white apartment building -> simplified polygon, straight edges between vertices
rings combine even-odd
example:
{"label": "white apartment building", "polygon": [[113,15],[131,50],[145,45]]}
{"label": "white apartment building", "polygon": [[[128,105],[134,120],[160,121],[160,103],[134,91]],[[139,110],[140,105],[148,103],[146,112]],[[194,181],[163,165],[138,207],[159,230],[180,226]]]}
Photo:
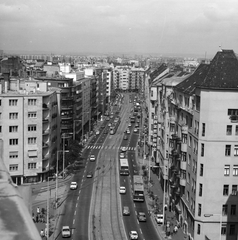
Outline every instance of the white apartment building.
{"label": "white apartment building", "polygon": [[157,151],[164,149],[161,156],[157,153],[159,163],[163,166],[168,166],[168,172],[164,173],[168,175],[168,203],[176,213],[176,217],[182,228],[190,238],[195,240],[214,239],[237,239],[238,225],[238,196],[237,192],[238,186],[238,106],[238,58],[232,50],[223,50],[218,52],[209,64],[200,64],[195,72],[171,88],[166,82],[162,83],[161,87],[152,92],[159,98],[154,98],[158,105],[157,109],[159,142],[157,142]]}
{"label": "white apartment building", "polygon": [[20,184],[24,182],[33,182],[46,179],[51,169],[51,163],[56,159],[57,145],[57,137],[60,126],[57,125],[58,112],[57,101],[57,91],[47,91],[47,83],[41,83],[37,81],[29,81],[11,80],[11,82],[5,80],[0,86],[0,137],[3,141],[3,158],[6,166],[13,180],[16,184]]}

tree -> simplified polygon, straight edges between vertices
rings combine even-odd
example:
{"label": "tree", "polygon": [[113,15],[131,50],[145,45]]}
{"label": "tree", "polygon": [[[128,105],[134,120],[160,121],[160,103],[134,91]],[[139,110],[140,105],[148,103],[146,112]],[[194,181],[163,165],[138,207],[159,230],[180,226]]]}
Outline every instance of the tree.
{"label": "tree", "polygon": [[67,154],[65,159],[66,163],[66,165],[74,163],[75,161],[79,161],[83,159],[81,158],[83,147],[78,141],[71,139],[69,141],[68,148],[69,152]]}

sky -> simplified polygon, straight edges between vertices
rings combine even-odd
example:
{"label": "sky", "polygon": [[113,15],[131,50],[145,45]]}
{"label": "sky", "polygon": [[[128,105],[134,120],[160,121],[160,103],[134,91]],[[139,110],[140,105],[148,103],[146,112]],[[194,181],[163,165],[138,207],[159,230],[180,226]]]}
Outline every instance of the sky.
{"label": "sky", "polygon": [[238,0],[232,0],[0,0],[0,49],[6,52],[38,52],[59,54],[74,53],[112,54],[121,53],[175,55],[181,54],[185,55],[214,56],[220,47],[224,49],[231,49],[238,53]]}

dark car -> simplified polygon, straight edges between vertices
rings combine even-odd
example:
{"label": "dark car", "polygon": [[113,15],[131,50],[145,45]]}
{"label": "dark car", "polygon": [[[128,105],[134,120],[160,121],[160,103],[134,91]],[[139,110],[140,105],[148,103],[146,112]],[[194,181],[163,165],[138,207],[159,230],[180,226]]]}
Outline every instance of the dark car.
{"label": "dark car", "polygon": [[144,212],[138,212],[137,215],[138,221],[141,222],[146,222],[146,216]]}
{"label": "dark car", "polygon": [[87,174],[87,178],[92,178],[93,176],[93,172],[91,171],[90,170]]}
{"label": "dark car", "polygon": [[124,140],[128,140],[128,135],[125,134],[123,138]]}

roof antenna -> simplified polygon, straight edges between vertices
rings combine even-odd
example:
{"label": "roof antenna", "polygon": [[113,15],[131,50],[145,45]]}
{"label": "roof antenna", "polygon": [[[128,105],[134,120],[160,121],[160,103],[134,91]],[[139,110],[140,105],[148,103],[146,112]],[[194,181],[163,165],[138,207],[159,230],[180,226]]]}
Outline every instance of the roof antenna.
{"label": "roof antenna", "polygon": [[222,52],[222,45],[223,44],[219,45],[219,51]]}

